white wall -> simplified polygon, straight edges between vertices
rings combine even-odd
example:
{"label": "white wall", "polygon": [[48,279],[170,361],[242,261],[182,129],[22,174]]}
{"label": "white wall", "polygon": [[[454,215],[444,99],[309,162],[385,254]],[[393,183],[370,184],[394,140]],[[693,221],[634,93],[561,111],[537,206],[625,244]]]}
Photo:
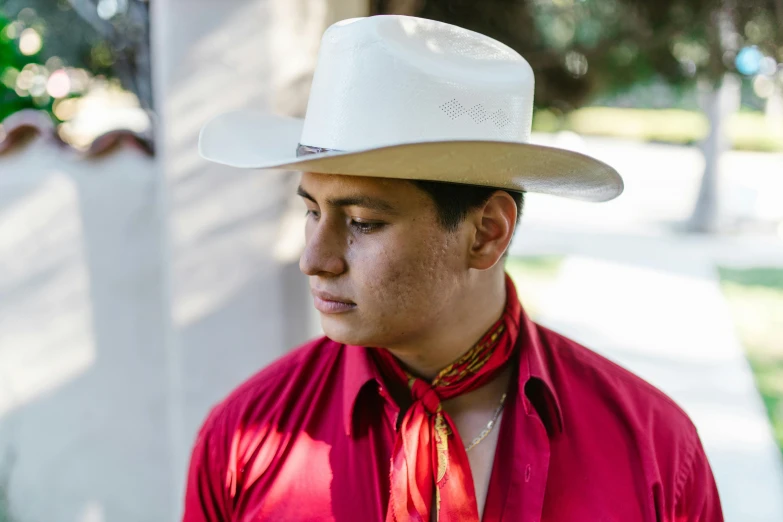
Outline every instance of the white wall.
{"label": "white wall", "polygon": [[167,315],[162,302],[161,218],[154,197],[160,172],[154,161],[134,148],[123,148],[105,157],[85,161],[41,139],[0,157],[0,476],[8,474],[14,522],[127,520],[158,521],[168,518],[170,491],[167,475],[159,470],[168,459],[169,445],[158,429],[167,425],[165,328]]}
{"label": "white wall", "polygon": [[85,159],[41,139],[0,157],[0,488],[9,471],[10,500],[15,522],[156,522],[179,519],[186,468],[194,436],[209,407],[249,375],[317,332],[305,278],[298,272],[297,259],[303,237],[300,202],[293,195],[298,178],[284,173],[240,172],[205,163],[196,152],[200,125],[219,112],[241,107],[270,109],[302,115],[321,33],[332,21],[367,13],[366,0],[164,0],[152,2],[155,95],[160,120],[156,122],[158,155],[153,159],[128,146],[101,158]]}
{"label": "white wall", "polygon": [[238,108],[266,109],[302,116],[320,39],[325,28],[337,19],[366,14],[369,2],[353,0],[166,0],[152,4],[156,55],[156,93],[162,116],[160,140],[170,227],[172,337],[169,348],[171,356],[171,410],[175,413],[171,427],[173,454],[171,471],[179,508],[189,453],[195,433],[208,409],[240,381],[315,333],[306,279],[298,272],[297,259],[303,236],[303,207],[294,194],[298,175],[238,170],[206,163],[197,154],[198,129],[215,114]]}

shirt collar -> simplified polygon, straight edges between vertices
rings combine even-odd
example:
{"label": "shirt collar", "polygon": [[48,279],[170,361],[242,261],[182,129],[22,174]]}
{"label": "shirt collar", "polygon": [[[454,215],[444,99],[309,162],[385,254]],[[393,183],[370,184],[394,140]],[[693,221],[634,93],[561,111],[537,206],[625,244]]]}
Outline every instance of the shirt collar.
{"label": "shirt collar", "polygon": [[[529,318],[524,309],[520,307],[520,330],[517,342],[519,347],[519,389],[536,409],[551,436],[564,430],[561,406],[551,376],[547,357],[551,352],[547,350],[540,334],[539,326]],[[360,393],[367,384],[373,381],[378,390],[383,380],[368,352],[368,348],[357,346],[345,346],[343,389],[343,417],[346,434],[350,436],[355,425],[356,405]]]}
{"label": "shirt collar", "polygon": [[343,385],[343,416],[346,434],[350,436],[353,430],[355,406],[360,393],[367,383],[374,381],[379,388],[382,381],[378,371],[367,352],[368,348],[357,346],[345,346]]}
{"label": "shirt collar", "polygon": [[528,317],[527,313],[522,308],[521,313],[519,347],[519,388],[536,409],[550,435],[563,432],[564,428],[562,411],[556,389],[553,382],[550,367],[552,351],[541,337],[540,327]]}

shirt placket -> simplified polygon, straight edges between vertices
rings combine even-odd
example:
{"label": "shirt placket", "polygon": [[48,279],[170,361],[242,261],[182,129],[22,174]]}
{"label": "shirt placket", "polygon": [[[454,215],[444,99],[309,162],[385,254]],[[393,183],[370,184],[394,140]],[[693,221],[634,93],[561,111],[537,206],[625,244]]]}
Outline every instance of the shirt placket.
{"label": "shirt placket", "polygon": [[483,522],[540,522],[543,510],[550,456],[550,447],[549,438],[545,427],[537,412],[523,394],[516,393],[512,406],[502,420],[500,438],[496,452],[483,518]]}

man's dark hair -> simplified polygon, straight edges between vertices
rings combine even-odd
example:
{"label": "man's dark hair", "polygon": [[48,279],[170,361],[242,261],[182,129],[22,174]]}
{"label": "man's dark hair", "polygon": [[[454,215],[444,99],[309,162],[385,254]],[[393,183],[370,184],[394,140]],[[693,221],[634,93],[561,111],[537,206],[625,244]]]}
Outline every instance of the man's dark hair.
{"label": "man's dark hair", "polygon": [[412,183],[429,195],[435,203],[441,225],[448,231],[454,231],[470,211],[480,207],[486,203],[494,192],[502,190],[508,193],[515,201],[517,208],[517,224],[521,218],[524,202],[524,192],[481,186],[442,182],[418,180],[412,180]]}

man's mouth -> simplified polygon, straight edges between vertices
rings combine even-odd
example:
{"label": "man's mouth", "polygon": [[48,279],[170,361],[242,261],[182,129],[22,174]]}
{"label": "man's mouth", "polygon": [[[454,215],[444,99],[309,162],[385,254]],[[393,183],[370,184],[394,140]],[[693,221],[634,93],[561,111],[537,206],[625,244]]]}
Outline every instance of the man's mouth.
{"label": "man's mouth", "polygon": [[311,292],[314,298],[314,303],[315,307],[319,312],[327,314],[333,314],[345,312],[355,309],[357,305],[349,299],[336,295],[313,289]]}

